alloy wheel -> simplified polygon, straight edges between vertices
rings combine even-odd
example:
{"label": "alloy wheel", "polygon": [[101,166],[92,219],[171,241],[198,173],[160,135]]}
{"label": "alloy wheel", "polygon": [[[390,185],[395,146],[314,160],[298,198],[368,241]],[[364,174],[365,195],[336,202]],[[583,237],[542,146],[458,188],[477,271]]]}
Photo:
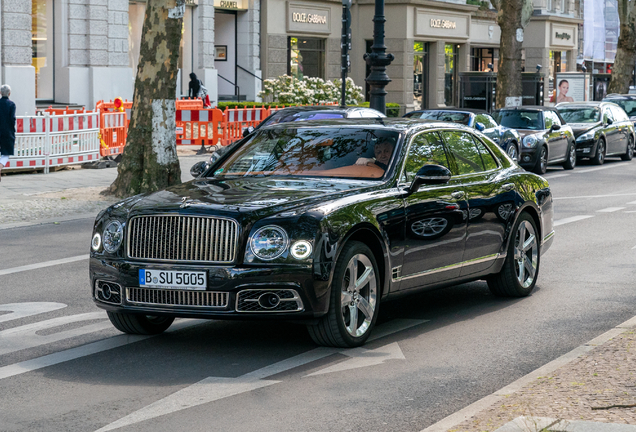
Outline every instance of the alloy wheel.
{"label": "alloy wheel", "polygon": [[346,330],[351,336],[359,337],[365,334],[369,329],[372,323],[377,302],[377,280],[373,265],[368,257],[363,254],[356,254],[349,260],[343,279],[341,295],[341,311]]}
{"label": "alloy wheel", "polygon": [[538,266],[538,244],[535,229],[529,221],[523,220],[519,225],[517,229],[514,246],[514,259],[516,264],[515,269],[518,282],[525,288],[529,287],[533,282],[535,278]]}
{"label": "alloy wheel", "polygon": [[543,147],[541,151],[540,158],[541,172],[544,173],[546,172],[547,168],[547,151],[545,147]]}
{"label": "alloy wheel", "polygon": [[515,144],[510,144],[508,147],[506,152],[510,158],[514,160],[516,162],[518,162],[518,155],[517,148]]}

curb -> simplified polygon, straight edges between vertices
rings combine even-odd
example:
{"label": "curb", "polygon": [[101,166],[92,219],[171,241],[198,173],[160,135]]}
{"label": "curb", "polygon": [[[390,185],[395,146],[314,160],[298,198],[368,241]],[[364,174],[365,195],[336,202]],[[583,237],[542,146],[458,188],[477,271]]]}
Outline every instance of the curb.
{"label": "curb", "polygon": [[550,362],[526,375],[497,391],[475,402],[428,427],[419,432],[445,432],[465,421],[482,411],[521,389],[530,383],[535,381],[538,377],[545,376],[575,360],[584,354],[603,344],[629,330],[636,328],[636,315],[628,320],[609,330],[595,338]]}
{"label": "curb", "polygon": [[97,216],[97,212],[95,213],[90,213],[78,214],[74,215],[55,218],[43,219],[35,221],[10,223],[4,224],[0,224],[0,230],[27,227],[38,225],[48,224],[55,223],[71,221],[81,219],[93,219]]}
{"label": "curb", "polygon": [[493,432],[532,432],[545,430],[551,432],[636,432],[636,426],[632,425],[611,423],[602,423],[587,421],[573,421],[550,418],[538,417],[528,417],[522,416],[513,420],[499,428]]}

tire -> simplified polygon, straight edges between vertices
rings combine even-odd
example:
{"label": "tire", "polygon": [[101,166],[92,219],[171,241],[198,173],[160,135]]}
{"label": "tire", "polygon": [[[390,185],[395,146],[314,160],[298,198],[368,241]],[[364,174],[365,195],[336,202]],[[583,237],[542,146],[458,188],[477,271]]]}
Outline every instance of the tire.
{"label": "tire", "polygon": [[574,143],[571,143],[568,147],[566,155],[567,158],[565,163],[563,164],[563,168],[566,170],[571,170],[575,168],[577,162],[576,147]]}
{"label": "tire", "polygon": [[[524,211],[517,220],[514,226],[508,247],[506,259],[499,273],[487,277],[488,286],[493,295],[505,297],[524,297],[529,295],[535,287],[539,271],[540,255],[538,233],[534,219]],[[526,248],[519,248],[518,245],[530,242]],[[522,263],[522,268],[518,265]]]}
{"label": "tire", "polygon": [[[329,311],[317,324],[308,326],[309,333],[316,344],[324,346],[340,347],[344,348],[362,346],[368,338],[376,322],[379,309],[380,285],[378,268],[372,251],[363,243],[353,241],[346,244],[337,262],[331,287]],[[354,316],[357,323],[352,324]],[[351,274],[356,274],[355,278],[351,278]]]}
{"label": "tire", "polygon": [[602,137],[598,142],[597,145],[597,149],[596,154],[592,159],[592,163],[595,165],[601,165],[604,163],[605,159],[606,147],[605,141]]}
{"label": "tire", "polygon": [[175,318],[173,317],[155,316],[121,313],[111,312],[107,312],[109,318],[114,327],[122,332],[130,334],[147,335],[154,335],[162,333],[170,327]]}
{"label": "tire", "polygon": [[519,161],[519,152],[517,146],[514,142],[511,142],[508,146],[506,150],[506,152],[511,159],[518,163]]}
{"label": "tire", "polygon": [[541,146],[540,154],[534,169],[533,171],[537,174],[542,175],[546,173],[547,169],[547,164],[548,156],[547,149],[545,146]]}
{"label": "tire", "polygon": [[625,154],[621,155],[621,160],[626,161],[630,161],[633,159],[634,153],[634,142],[632,137],[629,137],[627,146]]}

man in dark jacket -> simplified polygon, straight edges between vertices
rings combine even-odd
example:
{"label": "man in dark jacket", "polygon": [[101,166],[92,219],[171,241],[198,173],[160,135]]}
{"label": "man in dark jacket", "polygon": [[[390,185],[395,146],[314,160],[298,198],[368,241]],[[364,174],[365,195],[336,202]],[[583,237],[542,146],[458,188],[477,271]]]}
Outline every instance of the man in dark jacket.
{"label": "man in dark jacket", "polygon": [[201,83],[196,74],[194,73],[190,73],[189,76],[190,77],[189,88],[188,96],[192,98],[196,98],[199,97],[199,94]]}
{"label": "man in dark jacket", "polygon": [[14,154],[16,114],[16,105],[8,98],[11,92],[11,88],[7,84],[0,86],[0,142],[0,174],[3,167],[7,164],[9,157]]}

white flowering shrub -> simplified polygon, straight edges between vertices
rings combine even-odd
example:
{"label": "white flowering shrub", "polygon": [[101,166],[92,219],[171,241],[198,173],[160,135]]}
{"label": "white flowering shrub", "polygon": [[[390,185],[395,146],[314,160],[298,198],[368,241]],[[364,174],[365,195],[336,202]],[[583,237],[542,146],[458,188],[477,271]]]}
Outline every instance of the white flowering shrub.
{"label": "white flowering shrub", "polygon": [[[285,105],[295,104],[304,105],[309,105],[334,102],[340,102],[341,96],[341,80],[325,81],[320,78],[310,77],[306,77],[301,80],[291,76],[284,75],[274,79],[269,79],[263,80],[262,89],[258,96],[265,102],[278,103]],[[356,105],[364,99],[362,87],[356,86],[353,80],[348,77],[345,84],[346,101],[347,105]]]}

